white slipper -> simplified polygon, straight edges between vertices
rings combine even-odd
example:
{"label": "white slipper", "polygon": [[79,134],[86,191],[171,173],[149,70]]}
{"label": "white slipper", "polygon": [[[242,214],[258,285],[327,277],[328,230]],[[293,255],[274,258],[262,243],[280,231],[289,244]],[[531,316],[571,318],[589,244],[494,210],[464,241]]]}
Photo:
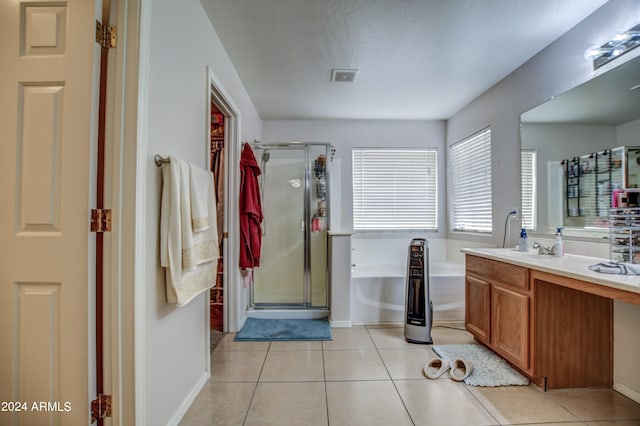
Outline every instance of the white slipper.
{"label": "white slipper", "polygon": [[458,358],[453,361],[451,368],[450,375],[452,380],[458,381],[462,381],[468,377],[472,373],[473,369],[473,365],[471,361],[460,359]]}
{"label": "white slipper", "polygon": [[430,379],[436,379],[443,375],[444,373],[448,371],[450,367],[447,359],[435,358],[427,362],[423,370],[426,377]]}

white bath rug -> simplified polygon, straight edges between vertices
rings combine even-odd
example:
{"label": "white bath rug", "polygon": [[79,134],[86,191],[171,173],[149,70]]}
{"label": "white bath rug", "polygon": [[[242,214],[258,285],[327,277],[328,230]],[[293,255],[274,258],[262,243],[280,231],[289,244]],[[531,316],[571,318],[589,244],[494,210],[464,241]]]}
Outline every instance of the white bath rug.
{"label": "white bath rug", "polygon": [[471,375],[463,381],[468,385],[475,386],[490,387],[516,385],[529,385],[529,380],[513,368],[503,359],[490,350],[483,346],[478,344],[460,344],[458,345],[433,345],[432,349],[442,358],[448,359],[452,363],[454,359],[459,358],[471,361],[474,367]]}

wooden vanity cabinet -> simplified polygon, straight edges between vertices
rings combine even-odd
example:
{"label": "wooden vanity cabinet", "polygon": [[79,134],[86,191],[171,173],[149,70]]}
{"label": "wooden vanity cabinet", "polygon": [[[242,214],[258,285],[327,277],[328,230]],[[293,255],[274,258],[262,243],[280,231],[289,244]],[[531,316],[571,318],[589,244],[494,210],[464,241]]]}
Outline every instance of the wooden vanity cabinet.
{"label": "wooden vanity cabinet", "polygon": [[467,254],[466,259],[465,325],[467,330],[479,341],[504,358],[539,385],[549,389],[584,387],[610,387],[612,383],[613,298],[640,304],[640,296],[628,292],[604,287],[578,280],[481,257]]}
{"label": "wooden vanity cabinet", "polygon": [[584,387],[611,387],[613,379],[613,302],[610,298],[582,291],[586,283],[578,280],[532,270],[532,282],[535,287],[535,337],[533,350],[536,354],[534,372],[536,376],[544,378],[548,389],[554,389]]}
{"label": "wooden vanity cabinet", "polygon": [[525,371],[530,370],[530,294],[528,269],[514,265],[469,255],[466,258],[466,328],[479,341],[488,346],[516,366]]}

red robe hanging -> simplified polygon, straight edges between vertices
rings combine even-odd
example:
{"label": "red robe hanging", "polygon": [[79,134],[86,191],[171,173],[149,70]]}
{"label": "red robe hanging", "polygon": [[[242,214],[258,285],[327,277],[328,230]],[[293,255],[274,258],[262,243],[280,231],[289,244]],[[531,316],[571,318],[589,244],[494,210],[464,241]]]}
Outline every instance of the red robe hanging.
{"label": "red robe hanging", "polygon": [[263,216],[258,178],[261,172],[252,150],[248,143],[245,143],[242,152],[240,162],[240,168],[241,174],[239,207],[240,219],[240,259],[239,264],[240,268],[246,269],[259,266],[260,260],[261,239],[262,235],[261,224],[263,220]]}

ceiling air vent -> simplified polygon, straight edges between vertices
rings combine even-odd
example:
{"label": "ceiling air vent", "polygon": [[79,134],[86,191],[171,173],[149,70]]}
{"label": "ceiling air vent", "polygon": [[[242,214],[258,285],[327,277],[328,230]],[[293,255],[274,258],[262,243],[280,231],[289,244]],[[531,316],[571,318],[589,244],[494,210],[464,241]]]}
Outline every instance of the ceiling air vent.
{"label": "ceiling air vent", "polygon": [[331,76],[331,82],[352,82],[355,80],[356,74],[358,70],[356,69],[332,69]]}

